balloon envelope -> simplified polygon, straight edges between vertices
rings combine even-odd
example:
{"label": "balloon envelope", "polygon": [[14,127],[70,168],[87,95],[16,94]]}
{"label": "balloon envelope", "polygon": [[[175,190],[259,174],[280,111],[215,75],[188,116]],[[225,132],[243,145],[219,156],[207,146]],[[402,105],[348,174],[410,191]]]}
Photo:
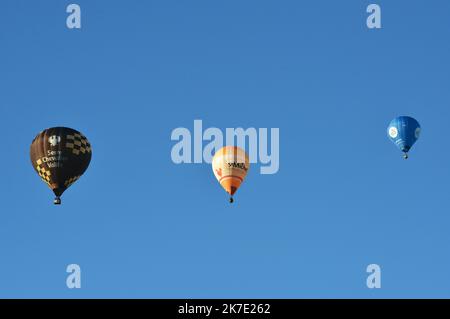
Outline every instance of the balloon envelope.
{"label": "balloon envelope", "polygon": [[234,146],[225,146],[216,152],[212,161],[212,166],[214,174],[220,184],[231,197],[238,189],[245,178],[249,169],[250,164],[248,155],[241,148]]}
{"label": "balloon envelope", "polygon": [[84,135],[74,129],[63,127],[53,127],[45,130],[38,134],[33,141],[30,148],[30,156],[33,167],[42,179],[52,190],[57,197],[56,202],[66,189],[76,182],[87,169],[91,159],[92,151],[90,143]]}
{"label": "balloon envelope", "polygon": [[387,132],[388,136],[393,143],[404,153],[408,153],[411,148],[418,139],[420,135],[421,131],[421,127],[417,120],[411,117],[407,116],[399,116],[390,122]]}

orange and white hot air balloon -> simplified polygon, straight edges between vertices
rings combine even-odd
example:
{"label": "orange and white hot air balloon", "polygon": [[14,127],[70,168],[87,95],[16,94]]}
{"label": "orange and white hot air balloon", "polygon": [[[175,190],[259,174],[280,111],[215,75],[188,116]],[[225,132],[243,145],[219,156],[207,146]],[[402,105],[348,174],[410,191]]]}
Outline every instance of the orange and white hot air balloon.
{"label": "orange and white hot air balloon", "polygon": [[230,203],[233,203],[233,196],[244,180],[247,174],[250,165],[249,158],[245,151],[238,147],[234,146],[225,146],[216,152],[212,161],[212,166],[214,174],[220,184],[230,196]]}

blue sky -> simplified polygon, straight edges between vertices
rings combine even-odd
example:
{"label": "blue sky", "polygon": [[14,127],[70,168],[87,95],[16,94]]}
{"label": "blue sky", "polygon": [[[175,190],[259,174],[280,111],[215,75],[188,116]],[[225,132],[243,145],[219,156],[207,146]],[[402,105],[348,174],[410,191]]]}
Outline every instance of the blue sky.
{"label": "blue sky", "polygon": [[[382,8],[382,30],[370,30],[365,26],[367,1],[106,1],[76,1],[82,8],[82,30],[70,30],[65,26],[67,1],[50,0],[37,3],[21,0],[2,0],[0,6],[0,133],[3,138],[0,164],[3,169],[0,185],[0,297],[117,298],[255,298],[354,297],[360,298],[427,297],[450,297],[449,225],[450,221],[448,124],[450,120],[449,1],[376,1]],[[280,171],[274,175],[261,175],[255,164],[230,207],[226,194],[215,180],[209,164],[175,165],[170,158],[172,130],[178,127],[193,129],[194,119],[202,119],[204,127],[280,128]],[[64,194],[62,207],[52,206],[52,193],[33,171],[29,158],[29,145],[38,131],[51,126],[70,126],[83,132],[93,145],[93,158],[87,173]],[[398,115],[412,115],[422,124],[422,134],[406,162],[385,134],[388,123]],[[382,267],[382,288],[374,291],[366,288],[366,266],[375,262]],[[78,263],[82,270],[82,289],[70,291],[66,286],[66,265]]]}

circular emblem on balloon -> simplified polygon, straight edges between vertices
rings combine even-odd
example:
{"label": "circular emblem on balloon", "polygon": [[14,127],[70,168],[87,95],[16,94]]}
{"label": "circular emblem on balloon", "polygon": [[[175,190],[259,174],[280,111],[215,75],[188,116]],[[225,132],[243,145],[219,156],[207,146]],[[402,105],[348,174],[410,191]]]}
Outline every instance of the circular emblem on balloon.
{"label": "circular emblem on balloon", "polygon": [[421,132],[421,128],[419,127],[417,127],[415,131],[415,136],[417,140],[420,136]]}
{"label": "circular emblem on balloon", "polygon": [[398,131],[396,127],[390,127],[389,130],[389,136],[392,138],[396,138],[398,135]]}

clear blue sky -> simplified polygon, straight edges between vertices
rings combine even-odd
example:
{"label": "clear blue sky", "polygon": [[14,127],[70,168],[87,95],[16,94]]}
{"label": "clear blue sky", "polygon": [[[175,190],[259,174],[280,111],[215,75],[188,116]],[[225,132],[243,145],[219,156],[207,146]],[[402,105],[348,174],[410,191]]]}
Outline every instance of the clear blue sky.
{"label": "clear blue sky", "polygon": [[[367,1],[263,1],[259,0],[131,1],[74,1],[82,7],[82,30],[69,30],[65,26],[67,1],[48,1],[1,0],[0,7],[0,120],[2,177],[0,184],[0,297],[156,297],[163,298],[258,297],[277,298],[326,297],[450,297],[450,195],[449,144],[450,102],[450,3],[446,1],[375,1],[382,6],[382,30],[370,30],[365,26]],[[172,129],[183,126],[192,129],[194,119],[202,119],[204,127],[280,127],[280,171],[274,175],[260,175],[256,164],[230,207],[227,197],[214,178],[210,164],[175,165],[170,159]],[[29,158],[29,144],[39,131],[50,126],[68,126],[82,131],[93,145],[93,159],[87,173],[64,194],[62,207],[52,206],[52,193],[33,171]],[[396,115],[411,115],[422,124],[422,135],[407,162],[386,136],[387,125]],[[369,290],[366,286],[366,265],[373,263],[382,266],[382,290]],[[78,263],[82,270],[82,289],[70,290],[65,286],[67,264]]]}

